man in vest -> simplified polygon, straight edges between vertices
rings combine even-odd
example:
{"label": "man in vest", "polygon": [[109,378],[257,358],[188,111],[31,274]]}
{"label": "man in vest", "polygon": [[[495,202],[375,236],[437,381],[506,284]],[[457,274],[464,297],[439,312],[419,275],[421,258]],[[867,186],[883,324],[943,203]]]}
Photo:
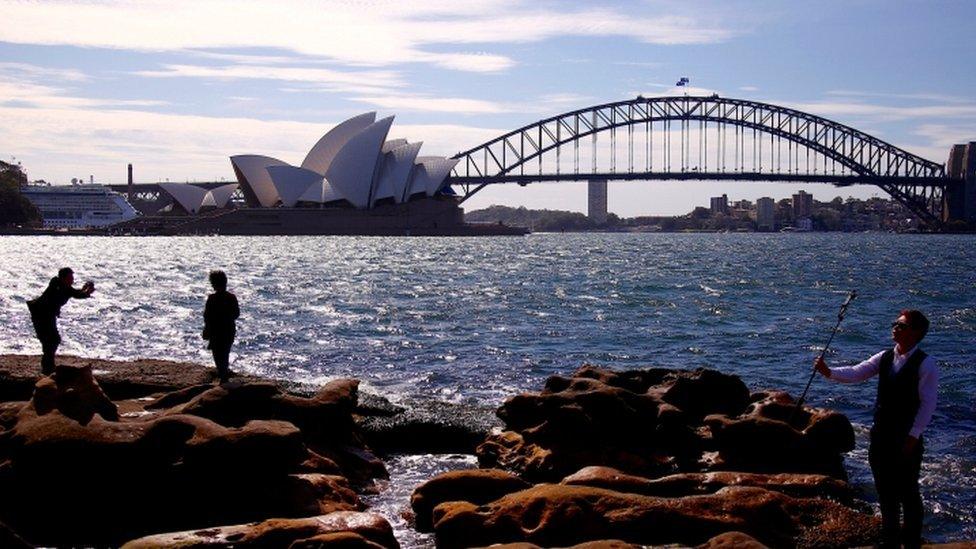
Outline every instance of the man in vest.
{"label": "man in vest", "polygon": [[72,268],[61,268],[56,277],[52,278],[47,288],[40,297],[27,302],[36,335],[42,346],[42,357],[41,364],[42,374],[46,375],[53,374],[55,367],[55,352],[62,341],[57,327],[57,319],[60,315],[61,309],[70,298],[81,299],[89,298],[95,289],[92,282],[86,282],[80,289],[73,287],[74,278]]}
{"label": "man in vest", "polygon": [[[815,368],[824,376],[835,381],[846,383],[860,382],[878,374],[878,391],[870,439],[869,460],[878,494],[883,526],[883,547],[899,547],[899,538],[906,547],[920,547],[923,510],[918,484],[923,448],[922,433],[933,417],[937,396],[938,372],[935,360],[917,347],[928,331],[930,321],[918,310],[903,310],[891,327],[895,347],[879,353],[855,366],[829,368],[821,358],[815,362]],[[901,510],[904,514],[904,529],[899,537],[899,516]]]}

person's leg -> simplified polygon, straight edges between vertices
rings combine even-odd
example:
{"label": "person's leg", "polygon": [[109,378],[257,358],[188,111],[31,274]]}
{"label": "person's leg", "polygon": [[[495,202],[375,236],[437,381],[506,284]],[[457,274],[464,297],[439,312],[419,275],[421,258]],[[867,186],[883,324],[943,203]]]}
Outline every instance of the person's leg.
{"label": "person's leg", "polygon": [[919,478],[924,441],[920,440],[913,455],[906,459],[899,478],[900,497],[904,510],[904,526],[902,539],[906,548],[916,548],[921,546],[921,534],[923,518],[923,506],[919,488]]}
{"label": "person's leg", "polygon": [[212,342],[212,352],[219,379],[226,382],[229,377],[229,361],[230,343],[220,342]]}
{"label": "person's leg", "polygon": [[43,375],[49,375],[53,373],[55,368],[55,355],[61,339],[54,319],[32,318],[33,323],[36,335],[42,346],[41,371]]}
{"label": "person's leg", "polygon": [[897,478],[895,474],[897,454],[892,455],[889,445],[880,444],[873,441],[869,450],[869,461],[874,478],[882,517],[882,536],[881,547],[888,548],[899,548],[900,518],[900,509]]}

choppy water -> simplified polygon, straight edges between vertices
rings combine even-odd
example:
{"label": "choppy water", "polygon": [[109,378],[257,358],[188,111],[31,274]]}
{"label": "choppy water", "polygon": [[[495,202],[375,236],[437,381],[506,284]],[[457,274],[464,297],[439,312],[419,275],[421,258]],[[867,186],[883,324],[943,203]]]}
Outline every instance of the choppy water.
{"label": "choppy water", "polygon": [[[65,353],[112,358],[155,357],[206,362],[210,360],[199,336],[208,269],[224,268],[244,310],[232,367],[257,374],[312,381],[352,375],[393,399],[407,395],[496,404],[518,391],[537,389],[548,375],[569,372],[585,361],[622,368],[652,365],[672,367],[706,366],[741,375],[751,388],[776,387],[799,393],[806,381],[810,361],[825,341],[847,289],[860,292],[828,357],[833,364],[853,363],[890,345],[888,325],[902,307],[920,308],[934,323],[923,347],[938,359],[942,379],[937,415],[928,433],[923,483],[927,510],[927,535],[935,540],[976,539],[976,379],[976,237],[866,234],[737,234],[569,235],[541,234],[518,238],[218,237],[152,238],[0,237],[0,352],[39,353],[23,301],[39,294],[59,266],[72,265],[79,281],[93,279],[99,289],[92,300],[67,304],[61,322]],[[808,401],[847,413],[860,429],[858,448],[848,460],[852,481],[870,493],[872,485],[866,465],[866,427],[870,422],[875,384],[841,385],[816,380]],[[393,466],[407,480],[419,471],[406,459]]]}

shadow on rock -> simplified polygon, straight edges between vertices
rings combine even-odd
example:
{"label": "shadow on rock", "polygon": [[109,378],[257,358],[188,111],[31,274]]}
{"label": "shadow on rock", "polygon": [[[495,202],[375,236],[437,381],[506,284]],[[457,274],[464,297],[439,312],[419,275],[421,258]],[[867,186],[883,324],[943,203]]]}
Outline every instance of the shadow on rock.
{"label": "shadow on rock", "polygon": [[357,397],[355,381],[332,382],[310,399],[283,394],[268,384],[237,382],[171,397],[171,402],[185,401],[173,407],[119,418],[118,406],[107,398],[92,375],[90,366],[59,365],[54,375],[38,381],[31,401],[1,410],[8,429],[0,433],[0,519],[29,542],[45,545],[116,545],[144,534],[239,523],[275,517],[303,517],[364,509],[347,476],[357,480],[386,473],[384,468],[362,443],[351,414]]}

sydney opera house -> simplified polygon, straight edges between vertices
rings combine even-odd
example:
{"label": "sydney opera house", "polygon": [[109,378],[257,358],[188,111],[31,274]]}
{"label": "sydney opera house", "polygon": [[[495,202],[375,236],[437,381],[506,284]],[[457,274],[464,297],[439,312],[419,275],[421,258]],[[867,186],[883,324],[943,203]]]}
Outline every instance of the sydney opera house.
{"label": "sydney opera house", "polygon": [[499,226],[466,225],[457,198],[445,183],[457,160],[431,156],[419,156],[422,142],[411,143],[404,139],[387,139],[394,117],[376,120],[376,113],[371,112],[351,118],[334,127],[315,143],[299,167],[272,157],[253,154],[237,155],[229,158],[238,182],[210,188],[178,183],[161,183],[160,187],[173,198],[175,208],[187,216],[178,226],[181,233],[260,234],[371,234],[381,235],[522,234],[520,230]]}

